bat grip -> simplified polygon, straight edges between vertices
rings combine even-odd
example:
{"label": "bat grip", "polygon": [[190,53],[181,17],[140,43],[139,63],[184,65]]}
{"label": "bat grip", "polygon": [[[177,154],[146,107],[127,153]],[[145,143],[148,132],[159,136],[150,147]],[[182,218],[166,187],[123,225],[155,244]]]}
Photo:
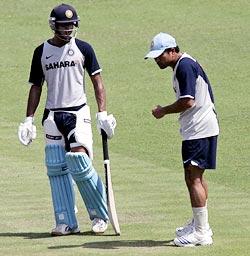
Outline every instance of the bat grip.
{"label": "bat grip", "polygon": [[107,135],[105,131],[102,129],[101,130],[102,139],[103,153],[103,159],[105,160],[109,160],[109,156],[108,147]]}

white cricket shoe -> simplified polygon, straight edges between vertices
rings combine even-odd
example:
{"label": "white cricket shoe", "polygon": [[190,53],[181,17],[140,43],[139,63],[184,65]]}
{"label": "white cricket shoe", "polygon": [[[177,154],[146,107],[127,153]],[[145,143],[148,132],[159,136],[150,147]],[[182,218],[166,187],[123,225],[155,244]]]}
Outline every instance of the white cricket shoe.
{"label": "white cricket shoe", "polygon": [[190,247],[199,246],[211,245],[213,242],[213,240],[211,236],[210,236],[207,231],[205,234],[200,234],[196,231],[191,233],[180,237],[176,237],[173,242],[174,242],[175,245],[181,247]]}
{"label": "white cricket shoe", "polygon": [[107,230],[108,224],[108,223],[104,221],[105,220],[99,218],[95,218],[92,223],[92,231],[97,234],[99,234],[103,233]]}
{"label": "white cricket shoe", "polygon": [[[187,222],[184,226],[176,228],[176,231],[175,232],[177,237],[179,237],[190,234],[190,233],[195,232],[194,219],[191,219],[191,220]],[[211,228],[209,227],[207,231],[208,233],[208,235],[213,236],[213,233]]]}
{"label": "white cricket shoe", "polygon": [[73,229],[68,226],[69,225],[63,224],[59,224],[55,227],[57,228],[52,229],[51,234],[53,236],[62,236],[74,234],[80,233],[80,231],[78,227],[77,227]]}

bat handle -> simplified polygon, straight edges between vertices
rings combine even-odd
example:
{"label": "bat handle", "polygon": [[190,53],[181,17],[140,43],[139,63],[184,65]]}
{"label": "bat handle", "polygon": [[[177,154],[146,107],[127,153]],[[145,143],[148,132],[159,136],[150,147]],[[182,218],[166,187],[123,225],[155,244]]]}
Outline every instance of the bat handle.
{"label": "bat handle", "polygon": [[103,153],[103,159],[105,160],[109,160],[109,156],[108,147],[107,135],[105,131],[102,129],[101,130],[102,139]]}

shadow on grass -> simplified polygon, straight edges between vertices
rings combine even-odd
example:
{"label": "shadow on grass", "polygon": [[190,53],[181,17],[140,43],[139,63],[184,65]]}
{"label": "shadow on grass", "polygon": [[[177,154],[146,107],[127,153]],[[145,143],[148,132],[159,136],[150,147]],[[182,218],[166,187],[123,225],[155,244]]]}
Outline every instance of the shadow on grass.
{"label": "shadow on grass", "polygon": [[[158,241],[150,240],[118,240],[116,241],[110,241],[92,242],[88,242],[83,244],[75,245],[66,245],[54,246],[48,247],[48,249],[55,250],[59,249],[72,248],[77,248],[100,249],[118,249],[128,247],[135,247],[140,248],[144,247],[144,248],[168,246],[174,246],[173,244],[173,240]],[[37,233],[33,232],[17,232],[15,233],[8,232],[4,233],[0,233],[0,238],[3,237],[22,237],[25,239],[40,239],[53,238],[50,233],[46,232]],[[90,231],[85,231],[87,232],[82,232],[78,234],[72,234],[75,236],[100,236],[104,237],[113,236],[117,236],[113,234],[107,234],[97,235]]]}
{"label": "shadow on grass", "polygon": [[91,242],[85,243],[81,245],[72,245],[60,246],[56,246],[48,247],[48,249],[57,249],[74,248],[79,247],[91,249],[118,249],[128,247],[135,247],[140,248],[144,247],[144,248],[168,246],[176,246],[173,244],[173,240],[158,241],[150,240],[121,240],[119,241],[109,241],[95,242]]}
{"label": "shadow on grass", "polygon": [[46,232],[41,233],[29,232],[18,232],[20,233],[16,232],[16,233],[7,232],[5,233],[0,233],[0,237],[22,237],[26,239],[38,239],[47,238],[51,237],[50,233]]}
{"label": "shadow on grass", "polygon": [[[36,232],[38,233],[32,232],[17,232],[15,233],[7,232],[5,233],[0,233],[0,237],[22,237],[26,239],[40,239],[49,238],[53,238],[50,233],[46,232],[40,232],[42,233]],[[77,236],[97,236],[96,234],[91,231],[85,231],[87,232],[83,232],[76,234],[72,234],[71,237],[72,235]],[[113,234],[102,234],[101,236],[107,237],[108,236],[117,236]]]}

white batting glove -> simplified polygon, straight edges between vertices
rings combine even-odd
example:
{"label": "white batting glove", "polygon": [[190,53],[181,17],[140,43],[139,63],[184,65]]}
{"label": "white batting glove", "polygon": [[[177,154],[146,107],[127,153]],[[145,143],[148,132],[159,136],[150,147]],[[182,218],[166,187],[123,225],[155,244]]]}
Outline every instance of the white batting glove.
{"label": "white batting glove", "polygon": [[18,130],[18,136],[19,140],[23,145],[28,146],[36,137],[36,127],[37,126],[33,125],[33,117],[31,116],[28,117],[27,116],[23,123],[20,123]]}
{"label": "white batting glove", "polygon": [[109,115],[108,116],[106,111],[101,111],[103,112],[99,112],[96,114],[97,124],[97,128],[99,133],[101,134],[101,129],[102,129],[106,132],[108,139],[110,139],[112,138],[114,134],[114,130],[116,126],[116,120],[112,114]]}

